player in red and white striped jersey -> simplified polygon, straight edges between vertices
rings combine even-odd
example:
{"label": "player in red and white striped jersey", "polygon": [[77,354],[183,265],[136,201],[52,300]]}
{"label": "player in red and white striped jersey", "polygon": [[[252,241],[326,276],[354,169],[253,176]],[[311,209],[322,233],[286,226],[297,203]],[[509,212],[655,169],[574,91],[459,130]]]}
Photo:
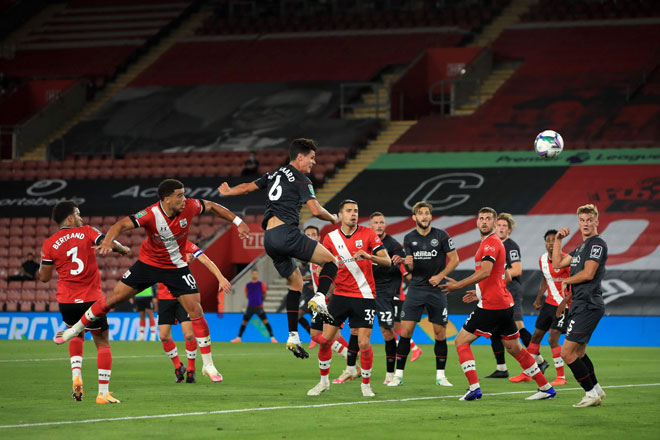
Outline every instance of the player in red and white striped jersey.
{"label": "player in red and white striped jersey", "polygon": [[[158,301],[158,323],[159,335],[164,350],[175,366],[176,383],[181,383],[185,377],[186,383],[196,383],[195,365],[197,345],[191,321],[182,305],[163,283],[158,283],[157,297]],[[213,273],[218,281],[218,290],[230,293],[231,285],[211,259],[196,245],[188,240],[186,244],[186,262],[191,263],[193,259],[198,259],[209,271]],[[188,363],[187,368],[183,365],[179,357],[177,348],[171,336],[171,328],[176,322],[180,323],[185,342]]]}
{"label": "player in red and white striped jersey", "polygon": [[[58,272],[57,299],[63,320],[68,325],[73,325],[95,301],[102,297],[101,281],[94,250],[104,239],[104,235],[96,229],[83,224],[79,209],[73,201],[61,201],[54,207],[52,218],[60,226],[60,230],[43,242],[39,280],[45,283],[52,279],[53,269]],[[121,402],[108,391],[112,362],[112,356],[108,336],[108,321],[102,318],[85,328],[91,332],[97,349],[97,359],[99,391],[96,401],[101,404]],[[81,372],[84,336],[84,331],[69,341],[69,350],[73,384],[73,399],[80,402],[83,398],[83,385]],[[128,254],[130,249],[115,242],[112,250],[122,254]]]}
{"label": "player in red and white striped jersey", "polygon": [[318,335],[314,338],[320,345],[318,356],[321,379],[317,385],[308,391],[308,396],[316,396],[329,389],[329,372],[332,353],[331,345],[339,329],[339,325],[348,318],[350,328],[358,330],[358,343],[361,357],[362,395],[368,397],[375,396],[370,386],[370,379],[373,360],[373,353],[370,342],[371,332],[375,316],[375,299],[376,293],[372,267],[373,263],[384,266],[391,266],[391,260],[378,235],[370,228],[358,225],[358,204],[352,200],[343,200],[340,205],[338,216],[342,225],[325,236],[324,245],[339,261],[339,269],[335,278],[335,289],[328,305],[328,310],[333,317],[334,323],[324,325],[322,336]]}
{"label": "player in red and white striped jersey", "polygon": [[[541,340],[549,329],[548,342],[552,351],[552,355],[557,374],[557,378],[550,385],[565,385],[567,382],[565,378],[564,363],[561,357],[561,347],[559,343],[560,334],[566,333],[568,309],[563,312],[560,318],[556,317],[557,308],[564,298],[564,294],[562,290],[562,281],[570,276],[570,267],[558,269],[553,268],[551,259],[557,230],[551,229],[544,234],[545,245],[547,252],[539,257],[539,265],[543,276],[541,280],[539,292],[534,303],[535,309],[540,310],[528,349],[529,353],[536,357],[537,363],[541,364],[544,360],[539,353]],[[541,306],[541,300],[547,291],[545,302]]]}
{"label": "player in red and white striped jersey", "polygon": [[462,298],[465,303],[478,301],[477,307],[467,319],[455,340],[460,363],[470,385],[465,395],[459,400],[479,400],[482,396],[473,355],[470,345],[480,336],[490,337],[494,334],[500,335],[506,349],[518,361],[525,372],[536,381],[539,388],[537,392],[525,400],[539,400],[553,398],[556,394],[539,368],[533,356],[518,342],[519,333],[513,317],[514,299],[505,287],[507,278],[506,265],[506,253],[503,243],[494,232],[497,213],[493,208],[485,207],[479,210],[477,224],[481,234],[481,243],[475,258],[476,270],[472,275],[460,281],[445,277],[449,281],[441,286],[444,292],[449,293],[474,284],[477,289],[469,292]]}
{"label": "player in red and white striped jersey", "polygon": [[173,179],[166,179],[158,185],[159,202],[131,216],[122,218],[111,227],[99,249],[101,256],[111,252],[111,242],[122,232],[139,227],[144,227],[148,235],[141,245],[139,259],[124,275],[110,294],[96,302],[77,323],[70,328],[56,335],[53,342],[60,344],[79,334],[86,325],[105,315],[118,304],[127,300],[143,289],[158,282],[165,284],[186,310],[193,324],[193,330],[202,354],[203,365],[202,372],[215,382],[222,382],[222,377],[214,366],[211,351],[211,343],[208,326],[203,314],[198,287],[184,256],[189,227],[193,217],[207,212],[236,224],[241,238],[247,237],[250,229],[241,219],[219,204],[203,200],[185,198],[183,182]]}

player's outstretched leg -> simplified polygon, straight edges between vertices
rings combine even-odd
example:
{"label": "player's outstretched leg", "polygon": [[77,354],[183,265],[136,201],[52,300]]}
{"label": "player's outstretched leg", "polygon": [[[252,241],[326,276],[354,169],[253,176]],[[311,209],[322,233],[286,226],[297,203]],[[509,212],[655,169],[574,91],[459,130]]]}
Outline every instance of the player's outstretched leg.
{"label": "player's outstretched leg", "polygon": [[555,398],[556,394],[554,388],[550,385],[538,366],[537,362],[531,354],[523,347],[515,357],[523,369],[523,373],[535,380],[538,386],[538,389],[536,393],[526,398],[526,400],[542,400]]}
{"label": "player's outstretched leg", "polygon": [[83,332],[84,329],[99,318],[106,315],[111,309],[106,303],[106,297],[103,297],[95,302],[85,313],[78,322],[77,322],[71,327],[57,333],[53,339],[54,342],[59,345],[63,344]]}

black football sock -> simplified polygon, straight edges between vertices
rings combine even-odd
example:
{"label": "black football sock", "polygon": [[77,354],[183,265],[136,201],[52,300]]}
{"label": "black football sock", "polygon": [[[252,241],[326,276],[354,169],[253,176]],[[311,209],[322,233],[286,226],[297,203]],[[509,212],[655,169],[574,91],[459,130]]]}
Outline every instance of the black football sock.
{"label": "black football sock", "polygon": [[310,333],[310,324],[304,316],[298,319],[298,323],[309,333]]}
{"label": "black football sock", "polygon": [[503,344],[501,339],[499,336],[493,335],[491,338],[491,345],[496,361],[497,365],[506,365],[505,358],[505,353]]}
{"label": "black football sock", "polygon": [[271,326],[270,323],[265,323],[265,327],[266,327],[270,335],[270,337],[274,337],[273,331]]}
{"label": "black football sock", "polygon": [[395,338],[385,342],[386,364],[386,369],[387,373],[394,373],[395,369],[396,358],[397,350],[397,343]]}
{"label": "black football sock", "polygon": [[596,377],[593,364],[587,355],[586,352],[582,358],[581,358],[591,376],[593,384],[595,385],[599,383]]}
{"label": "black football sock", "polygon": [[587,367],[581,358],[577,358],[573,363],[567,364],[571,370],[575,378],[585,391],[588,392],[592,390],[594,386],[594,383]]}
{"label": "black football sock", "polygon": [[404,370],[407,358],[410,351],[410,342],[411,338],[408,338],[401,336],[397,348],[397,361],[396,370]]}
{"label": "black football sock", "polygon": [[523,328],[519,330],[520,338],[522,342],[525,347],[528,347],[530,342],[531,342],[531,335],[527,329]]}
{"label": "black football sock", "polygon": [[238,337],[242,337],[243,334],[246,328],[246,324],[242,324],[240,327],[240,328],[239,332]]}
{"label": "black football sock", "polygon": [[323,296],[327,294],[337,274],[338,269],[337,265],[333,261],[328,263],[324,264],[319,275],[318,292],[323,294]]}
{"label": "black football sock", "polygon": [[289,332],[298,332],[298,326],[299,304],[301,295],[300,291],[289,290],[287,294],[286,301],[288,328]]}
{"label": "black football sock", "polygon": [[359,350],[358,337],[357,335],[351,335],[349,339],[347,358],[347,366],[356,366],[357,359],[357,355]]}
{"label": "black football sock", "polygon": [[448,351],[446,339],[444,340],[436,340],[434,348],[436,359],[436,370],[444,370],[446,366]]}

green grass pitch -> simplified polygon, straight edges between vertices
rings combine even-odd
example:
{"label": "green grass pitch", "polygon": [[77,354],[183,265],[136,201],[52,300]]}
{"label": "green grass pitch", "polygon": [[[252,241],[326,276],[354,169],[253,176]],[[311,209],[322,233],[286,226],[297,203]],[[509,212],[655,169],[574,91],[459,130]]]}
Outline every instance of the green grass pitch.
{"label": "green grass pitch", "polygon": [[[503,379],[483,379],[495,368],[490,346],[475,346],[474,351],[484,396],[480,402],[458,402],[467,387],[467,382],[460,369],[454,347],[450,346],[447,375],[454,388],[436,387],[433,346],[422,346],[424,353],[417,362],[407,364],[404,386],[393,388],[384,386],[384,347],[376,344],[372,384],[376,398],[362,398],[358,381],[333,386],[319,397],[308,397],[305,392],[318,382],[317,349],[311,350],[308,360],[296,359],[279,344],[240,344],[214,343],[213,348],[215,364],[224,377],[224,383],[214,384],[200,374],[197,384],[174,383],[173,367],[158,342],[116,342],[112,344],[114,360],[110,389],[123,403],[116,405],[97,405],[94,400],[97,392],[95,350],[92,341],[86,341],[83,371],[85,398],[82,403],[71,400],[71,378],[67,349],[47,341],[0,341],[0,436],[5,439],[125,439],[129,438],[200,439],[212,438],[287,439],[309,438],[404,439],[418,438],[541,439],[575,438],[580,439],[660,439],[660,348],[597,347],[587,350],[608,396],[601,407],[577,409],[570,406],[584,395],[566,367],[569,384],[558,388],[558,397],[548,401],[525,401],[535,390],[535,383],[515,384]],[[331,378],[337,377],[345,365],[342,358],[334,356],[331,369]],[[510,372],[517,375],[520,369],[513,358],[506,357]],[[552,365],[547,371],[550,381],[556,377]],[[550,358],[549,347],[542,347],[542,353]],[[183,342],[178,342],[180,353],[185,353]]]}

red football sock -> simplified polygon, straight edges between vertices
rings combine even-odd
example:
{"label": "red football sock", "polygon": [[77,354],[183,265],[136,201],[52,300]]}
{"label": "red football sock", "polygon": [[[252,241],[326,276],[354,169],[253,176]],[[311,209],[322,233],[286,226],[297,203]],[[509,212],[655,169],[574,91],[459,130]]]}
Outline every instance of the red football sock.
{"label": "red football sock", "polygon": [[331,344],[327,339],[323,338],[322,335],[317,335],[325,342],[319,342],[320,345],[318,355],[320,374],[322,376],[329,376],[330,362],[332,357],[332,353]]}
{"label": "red football sock", "polygon": [[172,339],[166,341],[162,341],[162,345],[165,352],[172,361],[175,367],[175,368],[179,368],[182,364],[179,357],[176,345]]}
{"label": "red football sock", "polygon": [[149,320],[149,325],[151,329],[155,328],[155,319],[152,317],[150,317]]}
{"label": "red football sock", "polygon": [[519,354],[515,357],[523,369],[525,374],[532,377],[540,388],[544,386],[549,383],[539,368],[533,356],[523,347]]}
{"label": "red football sock", "polygon": [[69,342],[69,351],[70,357],[77,356],[81,356],[82,358],[83,352],[84,333],[77,336],[72,338]]}
{"label": "red football sock", "polygon": [[201,316],[196,318],[192,318],[191,321],[193,329],[193,332],[197,341],[200,351],[202,355],[211,353],[211,345],[209,328],[207,323],[204,317]]}
{"label": "red football sock", "polygon": [[146,323],[145,317],[141,317],[139,321],[139,326],[143,328],[145,327],[145,321]]}
{"label": "red football sock", "polygon": [[323,337],[321,333],[320,333],[311,337],[311,339],[315,342],[320,345],[323,344],[327,344],[329,341],[325,338]]}
{"label": "red football sock", "polygon": [[[106,303],[106,297],[102,297],[102,298],[96,301],[81,318],[80,321],[87,328],[92,322],[101,317],[106,315],[111,309]],[[92,315],[91,319],[87,317],[88,313]]]}
{"label": "red football sock", "polygon": [[561,357],[561,346],[557,346],[553,348],[552,349],[552,353],[553,359],[557,373],[557,377],[565,377],[564,363],[562,358]]}
{"label": "red football sock", "polygon": [[103,346],[98,348],[97,355],[98,381],[100,385],[106,385],[109,383],[110,375],[112,367],[112,361],[111,346]]}
{"label": "red football sock", "polygon": [[188,365],[187,369],[190,371],[195,369],[196,353],[197,347],[197,343],[195,339],[191,340],[186,340],[186,352],[188,360]]}
{"label": "red football sock", "polygon": [[348,347],[348,343],[340,334],[335,340],[339,342],[344,348],[346,348]]}
{"label": "red football sock", "polygon": [[360,360],[361,368],[362,384],[369,384],[370,382],[371,373],[373,361],[373,351],[371,347],[366,350],[360,350]]}
{"label": "red football sock", "polygon": [[531,343],[531,341],[527,348],[527,350],[531,355],[535,356],[539,354],[540,350],[540,344]]}
{"label": "red football sock", "polygon": [[470,385],[478,383],[478,377],[476,371],[476,365],[474,360],[474,356],[472,352],[469,344],[464,344],[456,346],[460,363],[464,373],[466,376]]}
{"label": "red football sock", "polygon": [[410,344],[410,349],[413,350],[416,348],[416,345],[412,339],[411,337]]}

